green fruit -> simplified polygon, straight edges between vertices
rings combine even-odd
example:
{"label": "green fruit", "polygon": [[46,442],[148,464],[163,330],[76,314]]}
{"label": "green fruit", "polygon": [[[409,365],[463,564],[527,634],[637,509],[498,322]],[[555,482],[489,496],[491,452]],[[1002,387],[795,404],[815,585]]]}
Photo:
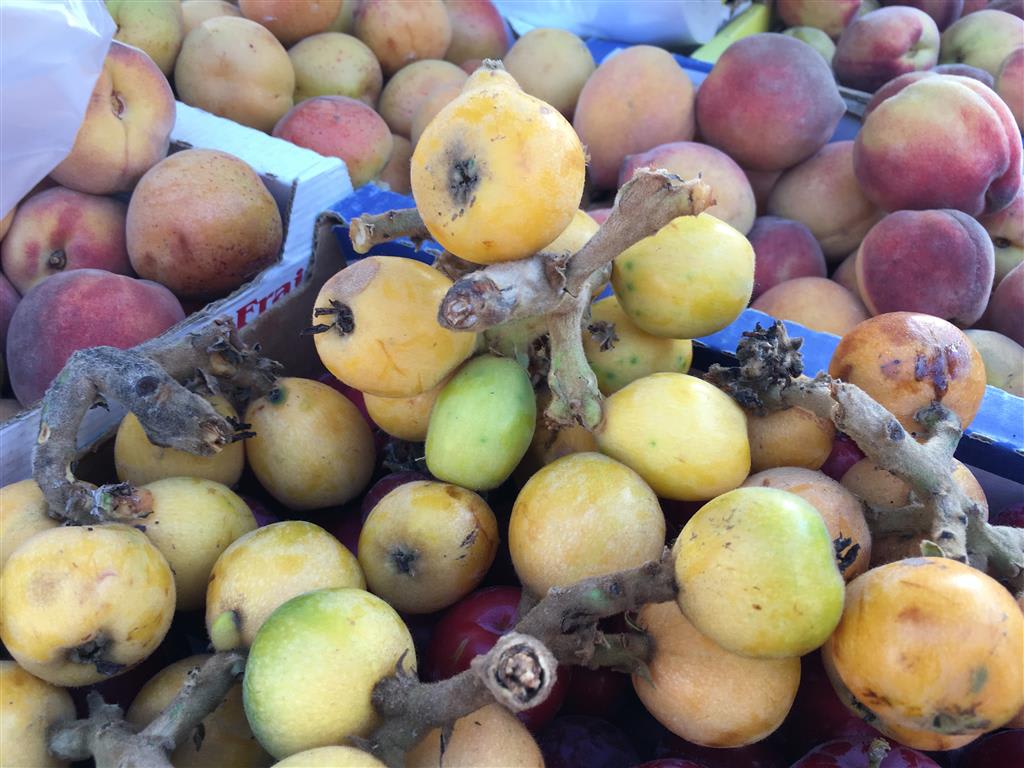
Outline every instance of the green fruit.
{"label": "green fruit", "polygon": [[836,565],[832,541],[819,512],[809,502],[792,493],[772,488],[741,488],[727,492],[704,505],[685,526],[673,548],[680,609],[699,630],[728,651],[757,658],[783,658],[803,655],[821,646],[839,623],[844,603],[844,581]]}
{"label": "green fruit", "polygon": [[527,451],[533,436],[536,419],[536,402],[528,373],[512,359],[483,355],[464,365],[441,391],[435,403],[429,422],[425,447],[427,468],[436,478],[474,490],[494,489],[508,477]]}
{"label": "green fruit", "polygon": [[341,743],[349,738],[368,736],[379,720],[371,701],[372,688],[383,678],[394,673],[401,658],[405,667],[415,667],[415,651],[409,631],[397,613],[383,600],[361,589],[339,588],[311,591],[293,598],[276,609],[258,630],[249,653],[243,683],[243,700],[247,719],[259,743],[277,759],[315,747]]}

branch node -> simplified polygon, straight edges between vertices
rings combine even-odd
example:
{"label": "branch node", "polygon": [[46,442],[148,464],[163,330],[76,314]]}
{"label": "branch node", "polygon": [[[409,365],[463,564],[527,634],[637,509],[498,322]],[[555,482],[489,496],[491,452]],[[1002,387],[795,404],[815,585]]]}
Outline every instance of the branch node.
{"label": "branch node", "polygon": [[487,688],[497,701],[513,711],[518,712],[540,704],[547,698],[557,678],[557,660],[547,647],[536,638],[516,632],[511,632],[501,637],[491,653],[473,660],[471,667],[481,675]]}

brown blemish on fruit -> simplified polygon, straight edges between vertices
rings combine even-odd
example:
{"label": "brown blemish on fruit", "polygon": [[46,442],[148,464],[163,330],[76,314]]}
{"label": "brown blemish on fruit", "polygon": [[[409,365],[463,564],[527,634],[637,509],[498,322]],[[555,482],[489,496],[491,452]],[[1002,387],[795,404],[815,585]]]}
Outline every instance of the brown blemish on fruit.
{"label": "brown blemish on fruit", "polygon": [[934,391],[936,400],[941,400],[948,390],[950,381],[957,378],[968,368],[970,361],[965,359],[964,353],[958,346],[950,344],[935,350],[929,355],[918,353],[915,360],[914,374],[916,381],[930,380]]}
{"label": "brown blemish on fruit", "polygon": [[465,208],[472,205],[482,174],[482,169],[476,156],[470,153],[460,141],[456,140],[450,143],[445,151],[445,166],[448,170],[447,187],[448,194],[454,203],[460,207],[460,211],[455,216],[462,215]]}

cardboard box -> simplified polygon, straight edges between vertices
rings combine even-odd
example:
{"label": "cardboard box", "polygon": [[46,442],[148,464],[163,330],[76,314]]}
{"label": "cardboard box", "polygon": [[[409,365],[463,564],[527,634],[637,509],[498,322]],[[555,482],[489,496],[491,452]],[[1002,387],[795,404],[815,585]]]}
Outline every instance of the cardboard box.
{"label": "cardboard box", "polygon": [[[171,152],[192,148],[216,149],[235,155],[248,163],[260,175],[280,208],[284,225],[284,239],[278,261],[226,297],[216,300],[165,332],[161,338],[179,338],[206,325],[212,317],[226,315],[232,318],[247,342],[259,341],[266,353],[288,365],[297,365],[300,359],[292,336],[278,332],[280,327],[289,327],[280,320],[286,306],[307,296],[311,307],[314,296],[314,239],[319,213],[353,192],[344,163],[178,102]],[[0,426],[0,487],[31,476],[31,456],[39,425],[39,407],[24,412]],[[93,408],[79,432],[79,445],[84,450],[99,444],[115,429],[125,410],[112,402],[110,412]]]}

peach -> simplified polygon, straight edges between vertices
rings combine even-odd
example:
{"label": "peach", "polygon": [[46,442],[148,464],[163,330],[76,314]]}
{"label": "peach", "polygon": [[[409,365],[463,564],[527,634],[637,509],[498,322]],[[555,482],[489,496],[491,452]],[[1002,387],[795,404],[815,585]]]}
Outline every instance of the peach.
{"label": "peach", "polygon": [[341,11],[341,0],[239,0],[239,8],[243,16],[264,26],[285,46],[291,46],[306,37],[327,31]]}
{"label": "peach", "polygon": [[167,80],[150,58],[142,51],[114,41],[107,54],[102,71],[93,89],[85,115],[70,153],[49,173],[55,182],[72,189],[93,194],[106,194],[130,190],[144,173],[167,154],[170,132],[175,122],[175,99]]}
{"label": "peach", "polygon": [[773,216],[766,216],[757,218],[747,236],[755,252],[755,272],[752,298],[756,299],[767,290],[783,282],[800,277],[826,277],[826,264],[820,246],[809,229],[801,223]]}
{"label": "peach", "polygon": [[846,26],[854,19],[861,5],[861,0],[832,0],[826,3],[819,0],[778,0],[776,6],[779,16],[785,25],[790,27],[805,26],[820,29],[833,38],[838,38]]}
{"label": "peach", "polygon": [[412,144],[407,138],[392,133],[392,150],[387,163],[377,177],[377,181],[387,185],[389,189],[399,194],[407,195],[411,194],[410,163],[413,149]]}
{"label": "peach", "polygon": [[912,71],[929,69],[938,62],[940,33],[933,19],[920,9],[904,6],[881,8],[855,20],[844,30],[838,41],[832,67],[840,84],[871,93],[896,76]]}
{"label": "peach", "polygon": [[743,171],[728,155],[709,145],[686,141],[664,144],[645,152],[626,156],[619,171],[619,187],[631,178],[638,168],[645,167],[667,170],[685,179],[695,178],[699,175],[711,186],[716,203],[705,211],[747,235],[753,225],[756,214],[756,200],[749,181]]}
{"label": "peach", "polygon": [[311,97],[325,95],[345,96],[362,101],[371,107],[375,107],[383,86],[383,76],[379,63],[371,50],[355,37],[337,32],[327,32],[305,38],[287,51],[295,73],[294,100],[296,104]]}
{"label": "peach", "polygon": [[552,28],[535,28],[516,40],[504,58],[503,62],[507,70],[516,80],[525,92],[542,100],[559,110],[568,119],[572,120],[581,90],[596,68],[593,57],[583,40],[568,30]]}
{"label": "peach", "polygon": [[509,31],[500,13],[490,0],[446,0],[445,4],[452,30],[451,41],[444,58],[456,65],[471,59],[502,59],[510,48]]}
{"label": "peach", "polygon": [[258,175],[244,162],[230,154],[215,150],[192,149],[175,153],[149,171],[139,184],[129,203],[126,228],[128,253],[133,267],[140,277],[158,281],[182,298],[209,299],[234,290],[277,259],[282,244],[283,224],[276,203]]}
{"label": "peach", "polygon": [[1018,397],[1024,397],[1024,346],[1004,335],[993,331],[977,329],[967,329],[965,333],[981,354],[985,365],[987,384],[1003,390]]}
{"label": "peach", "polygon": [[246,18],[226,16],[209,19],[187,36],[175,67],[175,83],[180,101],[268,133],[280,118],[292,107],[295,87],[295,73],[287,51],[268,29]]}
{"label": "peach", "polygon": [[125,242],[125,221],[127,205],[112,198],[86,194],[60,187],[56,187],[36,195],[20,206],[9,234],[0,245],[3,272],[21,295],[52,274],[80,268],[103,269],[120,274],[132,274]]}
{"label": "peach", "polygon": [[828,144],[813,156],[783,174],[773,187],[766,206],[768,214],[800,222],[807,226],[818,241],[828,262],[834,262],[846,256],[857,247],[867,232],[883,214],[862,192],[854,171],[854,141],[836,141]]}
{"label": "peach", "polygon": [[890,97],[894,95],[910,84],[937,74],[933,69],[928,70],[908,72],[890,80],[876,91],[865,105],[862,122],[873,112],[876,107]]}
{"label": "peach", "polygon": [[831,279],[840,284],[860,299],[860,288],[857,282],[856,268],[857,256],[857,250],[842,261],[831,276]]}
{"label": "peach", "polygon": [[996,74],[994,89],[1008,106],[1016,121],[1019,129],[1024,130],[1024,45],[1015,49],[1005,58]]}
{"label": "peach", "polygon": [[892,312],[872,317],[845,334],[834,351],[829,367],[829,374],[859,387],[893,414],[906,430],[915,436],[923,430],[915,418],[918,411],[937,401],[951,410],[965,428],[974,419],[985,391],[985,373],[982,357],[961,330],[941,318],[907,312]]}
{"label": "peach", "polygon": [[1024,263],[1014,268],[1001,282],[993,293],[986,315],[990,328],[1012,339],[1018,343],[1024,345],[1024,275]]}
{"label": "peach", "polygon": [[779,284],[762,293],[750,306],[754,309],[762,311],[776,318],[798,323],[809,329],[842,336],[868,317],[868,313],[860,299],[841,285],[824,277],[799,277]]}
{"label": "peach", "polygon": [[745,173],[754,193],[757,206],[757,211],[759,215],[763,215],[767,210],[767,204],[774,186],[781,177],[783,171],[758,171],[747,169],[743,169]]}
{"label": "peach", "polygon": [[854,558],[844,568],[840,565],[844,578],[848,582],[867,569],[871,560],[872,540],[860,499],[844,486],[821,472],[797,467],[779,467],[752,474],[741,487],[770,487],[794,493],[812,504],[820,513],[833,540],[845,538],[850,540],[849,549],[843,547],[845,554]]}
{"label": "peach", "polygon": [[960,18],[964,8],[964,0],[882,0],[882,4],[887,6],[891,5],[908,6],[916,8],[928,14],[933,20],[940,31],[945,29]]}
{"label": "peach", "polygon": [[452,39],[452,29],[447,10],[442,0],[419,0],[415,3],[402,0],[363,0],[356,9],[354,17],[354,34],[371,48],[380,62],[385,75],[389,77],[412,62],[424,59],[443,59]]}
{"label": "peach", "polygon": [[[953,208],[974,216],[995,212],[1009,205],[1021,185],[1021,135],[1007,106],[989,89],[975,79],[930,74],[908,84],[880,102],[868,114],[854,142],[853,160],[855,173],[865,195],[884,210]],[[965,146],[973,147],[971,152],[963,152]]]}
{"label": "peach", "polygon": [[798,26],[783,30],[782,34],[789,36],[806,43],[816,50],[831,67],[835,53],[836,46],[832,39],[823,30],[810,26]]}
{"label": "peach", "polygon": [[819,469],[830,455],[836,434],[833,423],[799,407],[763,414],[747,413],[747,425],[751,454],[751,471],[755,472],[778,467],[801,467],[814,470]]}
{"label": "peach", "polygon": [[0,272],[0,352],[6,349],[6,343],[7,333],[10,323],[21,297],[5,276]]}
{"label": "peach", "polygon": [[1008,206],[997,212],[986,216],[981,217],[977,220],[984,226],[992,240],[995,256],[995,274],[993,283],[996,287],[1011,270],[1024,261],[1024,186],[1022,186]]}
{"label": "peach", "polygon": [[574,114],[573,125],[590,156],[589,169],[592,181],[598,187],[611,190],[615,185],[624,157],[673,141],[690,141],[695,134],[693,85],[684,71],[667,51],[646,44],[625,49],[604,61],[582,87]]}
{"label": "peach", "polygon": [[167,77],[171,74],[185,34],[183,14],[179,0],[106,0],[107,10],[117,25],[116,40],[145,52]]}
{"label": "peach", "polygon": [[431,120],[448,104],[461,94],[462,86],[455,84],[449,84],[440,86],[431,91],[425,99],[421,101],[414,114],[410,126],[410,144],[415,145]]}
{"label": "peach", "polygon": [[940,63],[963,63],[978,67],[996,76],[1002,63],[1014,49],[1020,47],[1024,38],[1024,19],[1001,10],[983,9],[959,20],[944,31],[941,38]]}
{"label": "peach", "polygon": [[242,15],[237,5],[225,0],[183,0],[181,4],[185,36],[208,19],[223,16],[232,16],[237,17]]}
{"label": "peach", "polygon": [[762,171],[782,170],[803,161],[822,148],[831,136],[846,110],[830,69],[817,52],[802,42],[780,34],[762,33],[740,39],[727,48],[700,87],[696,101],[697,120],[702,139],[727,153],[744,168]]}
{"label": "peach", "polygon": [[940,64],[933,67],[928,71],[935,74],[945,74],[972,78],[981,82],[989,88],[994,88],[995,84],[995,78],[989,73],[984,70],[965,64],[951,63],[953,64]]}
{"label": "peach", "polygon": [[373,109],[362,102],[344,96],[319,96],[302,102],[291,109],[274,127],[273,135],[326,156],[338,157],[345,161],[353,187],[358,188],[376,176],[386,165],[392,149],[391,134],[386,123]]}
{"label": "peach", "polygon": [[52,276],[27,293],[14,312],[7,335],[7,359],[12,388],[21,405],[30,407],[38,401],[74,351],[100,345],[127,349],[156,336],[184,318],[184,313],[179,302],[167,288],[154,283],[95,269],[80,269]]}
{"label": "peach", "polygon": [[992,242],[983,227],[972,217],[955,210],[899,211],[888,215],[874,226],[861,243],[856,262],[857,283],[861,297],[872,315],[900,310],[918,312],[940,317],[962,327],[970,326],[980,318],[986,307],[992,288],[994,269],[994,251]]}
{"label": "peach", "polygon": [[468,78],[467,74],[452,63],[439,60],[426,60],[413,63],[404,68],[388,81],[381,94],[378,107],[378,111],[393,133],[410,138],[412,118],[420,104],[426,99],[435,88],[450,85],[462,86]]}

